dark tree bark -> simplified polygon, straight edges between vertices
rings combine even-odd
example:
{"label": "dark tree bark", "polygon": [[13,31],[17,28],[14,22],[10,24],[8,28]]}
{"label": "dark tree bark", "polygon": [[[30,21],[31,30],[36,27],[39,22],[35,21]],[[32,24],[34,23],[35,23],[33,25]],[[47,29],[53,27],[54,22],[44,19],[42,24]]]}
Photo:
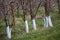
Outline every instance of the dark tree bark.
{"label": "dark tree bark", "polygon": [[17,2],[17,16],[19,17],[20,16],[19,13],[19,4]]}
{"label": "dark tree bark", "polygon": [[58,5],[59,15],[60,13],[60,0],[57,0]]}
{"label": "dark tree bark", "polygon": [[31,20],[34,19],[35,19],[35,15],[33,11],[32,2],[32,0],[30,0],[30,10]]}
{"label": "dark tree bark", "polygon": [[49,11],[50,13],[49,6],[50,8],[49,4],[49,0],[45,0],[45,6],[44,4],[45,8],[45,15],[48,16],[49,16]]}
{"label": "dark tree bark", "polygon": [[5,4],[5,0],[1,0],[0,3],[0,15],[2,15],[2,17],[3,17],[6,24],[7,27],[9,24],[7,17],[8,13],[7,12],[7,6]]}
{"label": "dark tree bark", "polygon": [[26,1],[28,0],[21,0],[21,4],[23,12],[23,17],[24,15],[23,19],[24,21],[27,20],[28,13],[27,8]]}
{"label": "dark tree bark", "polygon": [[34,8],[32,4],[33,4],[32,0],[30,0],[30,5],[29,3],[30,7],[30,13],[32,22],[32,26],[34,30],[38,29],[36,27],[35,17],[35,13],[33,11]]}

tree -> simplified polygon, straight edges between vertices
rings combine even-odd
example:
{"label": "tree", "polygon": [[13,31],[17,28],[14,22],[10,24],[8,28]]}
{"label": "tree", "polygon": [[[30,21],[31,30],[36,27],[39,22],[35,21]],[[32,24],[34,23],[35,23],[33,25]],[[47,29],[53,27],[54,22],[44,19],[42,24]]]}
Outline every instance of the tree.
{"label": "tree", "polygon": [[11,39],[11,29],[9,25],[10,25],[9,22],[9,20],[7,18],[8,13],[7,6],[5,0],[0,0],[0,9],[1,7],[0,11],[2,15],[2,16],[4,19],[6,26],[7,37],[10,39]]}
{"label": "tree", "polygon": [[44,27],[52,26],[51,27],[53,26],[51,21],[50,12],[49,0],[45,0],[45,6],[44,4],[45,10],[45,16],[46,16],[44,20],[45,20]]}
{"label": "tree", "polygon": [[33,7],[34,9],[33,5],[33,1],[32,0],[28,0],[30,1],[30,13],[33,26],[33,29],[36,30],[36,24],[35,19],[35,15],[33,11]]}
{"label": "tree", "polygon": [[28,34],[29,32],[28,21],[27,20],[28,14],[26,2],[28,0],[20,0],[21,6],[22,6],[23,14],[23,19],[25,23],[26,31]]}
{"label": "tree", "polygon": [[60,13],[60,0],[57,0],[58,5],[59,15]]}

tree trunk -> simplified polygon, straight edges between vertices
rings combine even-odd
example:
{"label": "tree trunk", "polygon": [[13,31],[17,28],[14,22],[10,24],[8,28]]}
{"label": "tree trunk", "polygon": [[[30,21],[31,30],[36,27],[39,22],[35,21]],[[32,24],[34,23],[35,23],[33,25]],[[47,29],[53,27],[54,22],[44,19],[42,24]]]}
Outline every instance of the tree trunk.
{"label": "tree trunk", "polygon": [[26,29],[25,28],[27,34],[28,33],[29,33],[28,21],[27,19],[28,15],[27,16],[26,6],[24,0],[21,0],[21,3],[23,12],[24,16],[23,14],[24,17],[23,18]]}
{"label": "tree trunk", "polygon": [[59,15],[60,13],[60,0],[57,0],[58,5]]}
{"label": "tree trunk", "polygon": [[9,20],[5,17],[7,16],[5,14],[4,21],[5,19],[6,29],[8,39],[11,39],[11,33],[12,29],[9,24]]}
{"label": "tree trunk", "polygon": [[20,16],[19,13],[19,5],[17,3],[17,16],[19,17]]}
{"label": "tree trunk", "polygon": [[6,25],[6,30],[8,39],[11,39],[11,30],[9,24],[9,20],[7,18],[7,13],[8,15],[7,10],[7,6],[5,4],[5,0],[2,0],[2,7],[1,5],[2,11],[1,11],[3,18],[4,16],[4,20]]}
{"label": "tree trunk", "polygon": [[24,11],[24,20],[26,29],[26,33],[29,33],[29,29],[27,17],[29,16],[26,14],[28,12]]}
{"label": "tree trunk", "polygon": [[[13,20],[13,24],[15,27],[16,23],[16,18],[14,12],[12,11]],[[12,10],[13,10],[13,9],[12,8]]]}
{"label": "tree trunk", "polygon": [[27,19],[28,17],[26,10],[23,11],[24,15],[24,20],[26,29],[26,33],[29,33],[28,21]]}
{"label": "tree trunk", "polygon": [[45,16],[46,16],[44,20],[45,24],[44,22],[44,27],[46,27],[51,26],[52,28],[52,24],[50,14],[50,9],[49,4],[49,0],[45,0]]}
{"label": "tree trunk", "polygon": [[32,0],[30,0],[30,13],[32,22],[32,26],[34,30],[38,29],[36,27],[35,16],[35,15],[32,10],[33,10],[32,5]]}

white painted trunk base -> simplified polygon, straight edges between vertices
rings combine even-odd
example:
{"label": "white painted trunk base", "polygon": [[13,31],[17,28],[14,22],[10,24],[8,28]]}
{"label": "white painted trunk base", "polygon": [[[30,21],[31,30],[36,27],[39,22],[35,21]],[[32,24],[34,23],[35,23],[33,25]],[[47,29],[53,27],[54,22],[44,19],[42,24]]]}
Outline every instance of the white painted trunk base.
{"label": "white painted trunk base", "polygon": [[10,30],[10,34],[12,30],[12,29],[11,27]]}
{"label": "white painted trunk base", "polygon": [[36,30],[37,28],[36,27],[36,23],[34,18],[32,21],[33,29]]}
{"label": "white painted trunk base", "polygon": [[29,33],[28,21],[27,20],[25,21],[26,33]]}
{"label": "white painted trunk base", "polygon": [[50,27],[54,26],[52,24],[51,17],[50,16],[46,16],[46,18],[44,18],[44,27],[52,26]]}
{"label": "white painted trunk base", "polygon": [[48,25],[52,27],[53,26],[50,15],[49,18],[49,24],[51,25]]}
{"label": "white painted trunk base", "polygon": [[9,27],[8,25],[6,29],[7,33],[7,36],[10,40],[11,38],[11,30],[13,29],[9,28]]}

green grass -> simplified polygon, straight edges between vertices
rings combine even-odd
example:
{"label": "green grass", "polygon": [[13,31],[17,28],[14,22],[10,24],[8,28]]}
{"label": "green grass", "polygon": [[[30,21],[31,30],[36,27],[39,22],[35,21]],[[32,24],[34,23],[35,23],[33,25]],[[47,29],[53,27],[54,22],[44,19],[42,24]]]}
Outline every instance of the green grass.
{"label": "green grass", "polygon": [[[23,20],[20,20],[21,22],[15,26],[11,27],[13,28],[12,33],[12,39],[10,40],[60,40],[60,23],[59,25],[60,21],[59,17],[54,20],[52,18],[53,24],[54,22],[53,26],[54,25],[53,27],[45,28],[43,26],[43,21],[40,19],[36,20],[37,28],[37,30],[35,32],[32,28],[31,20],[27,20],[29,21],[29,25],[30,31],[28,34],[25,32],[25,29]],[[1,31],[0,36],[0,40],[6,40],[6,30],[5,32],[6,28],[5,30],[5,24],[2,23],[0,26],[0,33]]]}
{"label": "green grass", "polygon": [[17,32],[14,34],[16,35],[12,34],[14,37],[13,36],[12,40],[60,40],[60,26],[59,28],[60,24],[59,26],[46,28],[43,28],[36,31],[29,31],[31,32],[27,34],[24,32],[20,33],[22,32]]}
{"label": "green grass", "polygon": [[[19,22],[15,22],[17,23],[15,27],[14,25],[12,28],[12,39],[10,40],[60,40],[60,15],[58,13],[57,15],[58,11],[56,11],[56,9],[53,11],[51,11],[51,16],[53,24],[53,27],[44,28],[43,25],[43,20],[41,19],[36,19],[37,30],[35,32],[32,28],[32,23],[30,18],[28,18],[29,26],[29,31],[30,31],[28,34],[25,32],[25,28],[23,19],[19,18],[18,18],[15,20]],[[7,40],[6,34],[6,30],[5,23],[4,22],[0,24],[0,40]],[[21,12],[21,18],[23,14]],[[39,14],[36,15],[39,16]]]}

